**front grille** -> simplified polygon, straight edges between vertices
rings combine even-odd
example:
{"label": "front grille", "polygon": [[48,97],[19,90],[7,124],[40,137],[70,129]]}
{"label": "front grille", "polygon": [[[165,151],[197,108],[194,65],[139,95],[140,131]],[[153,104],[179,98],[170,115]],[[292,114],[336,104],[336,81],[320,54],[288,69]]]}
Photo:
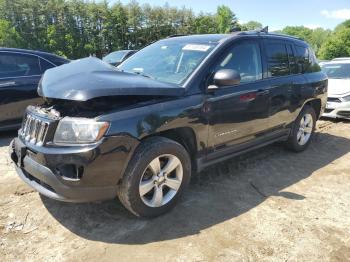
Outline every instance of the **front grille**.
{"label": "front grille", "polygon": [[342,101],[338,98],[332,97],[328,97],[327,100],[329,102],[335,102],[339,103]]}
{"label": "front grille", "polygon": [[41,146],[44,144],[45,140],[49,127],[49,121],[46,121],[36,116],[29,113],[27,113],[24,118],[22,125],[22,127],[19,133],[20,136],[26,141],[34,145]]}

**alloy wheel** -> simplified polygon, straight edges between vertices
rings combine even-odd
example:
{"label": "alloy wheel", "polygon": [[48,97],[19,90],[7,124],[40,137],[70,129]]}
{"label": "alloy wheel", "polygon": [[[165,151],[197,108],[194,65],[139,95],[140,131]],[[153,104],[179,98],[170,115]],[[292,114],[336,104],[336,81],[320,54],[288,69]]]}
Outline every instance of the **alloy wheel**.
{"label": "alloy wheel", "polygon": [[160,207],[167,204],[169,202],[174,198],[180,188],[182,182],[183,176],[183,168],[180,160],[175,156],[170,154],[166,154],[157,157],[151,161],[143,173],[140,180],[139,187],[139,193],[142,200],[144,204],[150,207]]}
{"label": "alloy wheel", "polygon": [[302,117],[300,121],[299,128],[297,135],[297,140],[298,144],[302,146],[306,144],[309,140],[313,131],[313,119],[312,115],[307,113]]}

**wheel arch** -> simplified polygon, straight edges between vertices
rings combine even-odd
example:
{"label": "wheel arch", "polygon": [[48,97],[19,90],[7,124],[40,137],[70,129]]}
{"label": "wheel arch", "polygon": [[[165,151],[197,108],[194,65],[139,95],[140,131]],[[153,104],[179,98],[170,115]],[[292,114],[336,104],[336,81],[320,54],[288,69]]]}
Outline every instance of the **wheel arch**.
{"label": "wheel arch", "polygon": [[320,119],[319,118],[321,114],[321,99],[317,98],[315,99],[313,99],[308,101],[304,104],[303,109],[305,106],[306,105],[311,106],[314,110],[316,114],[316,119]]}
{"label": "wheel arch", "polygon": [[141,142],[146,139],[150,138],[151,137],[164,137],[179,143],[180,144],[185,148],[191,158],[192,166],[194,166],[196,161],[195,161],[197,154],[198,150],[197,145],[197,139],[195,133],[193,129],[189,127],[178,127],[180,128],[176,128],[167,130],[152,134],[141,139]]}

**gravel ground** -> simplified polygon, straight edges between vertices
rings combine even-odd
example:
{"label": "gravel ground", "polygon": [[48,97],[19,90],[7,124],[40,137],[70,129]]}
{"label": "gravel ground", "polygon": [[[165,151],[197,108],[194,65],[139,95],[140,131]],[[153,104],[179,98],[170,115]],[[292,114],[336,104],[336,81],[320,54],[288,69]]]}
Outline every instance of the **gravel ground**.
{"label": "gravel ground", "polygon": [[151,220],[138,219],[129,214],[117,200],[100,203],[78,204],[60,203],[41,196],[25,185],[16,175],[7,154],[8,145],[14,133],[2,133],[0,140],[0,261],[262,261],[350,261],[350,126],[350,122],[341,122],[319,121],[317,134],[308,151],[297,154],[286,151],[279,145],[273,145],[233,159],[209,169],[197,175],[193,180],[186,196],[172,212],[161,217]]}

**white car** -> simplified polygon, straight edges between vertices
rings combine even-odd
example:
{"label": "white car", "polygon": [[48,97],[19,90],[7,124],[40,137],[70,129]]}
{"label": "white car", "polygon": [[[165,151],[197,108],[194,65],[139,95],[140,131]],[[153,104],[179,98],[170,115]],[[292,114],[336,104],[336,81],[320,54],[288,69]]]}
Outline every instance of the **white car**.
{"label": "white car", "polygon": [[343,118],[350,119],[350,58],[338,60],[336,59],[322,65],[322,70],[327,74],[329,79],[328,86],[328,97],[326,109],[323,114],[324,117],[339,118]]}

